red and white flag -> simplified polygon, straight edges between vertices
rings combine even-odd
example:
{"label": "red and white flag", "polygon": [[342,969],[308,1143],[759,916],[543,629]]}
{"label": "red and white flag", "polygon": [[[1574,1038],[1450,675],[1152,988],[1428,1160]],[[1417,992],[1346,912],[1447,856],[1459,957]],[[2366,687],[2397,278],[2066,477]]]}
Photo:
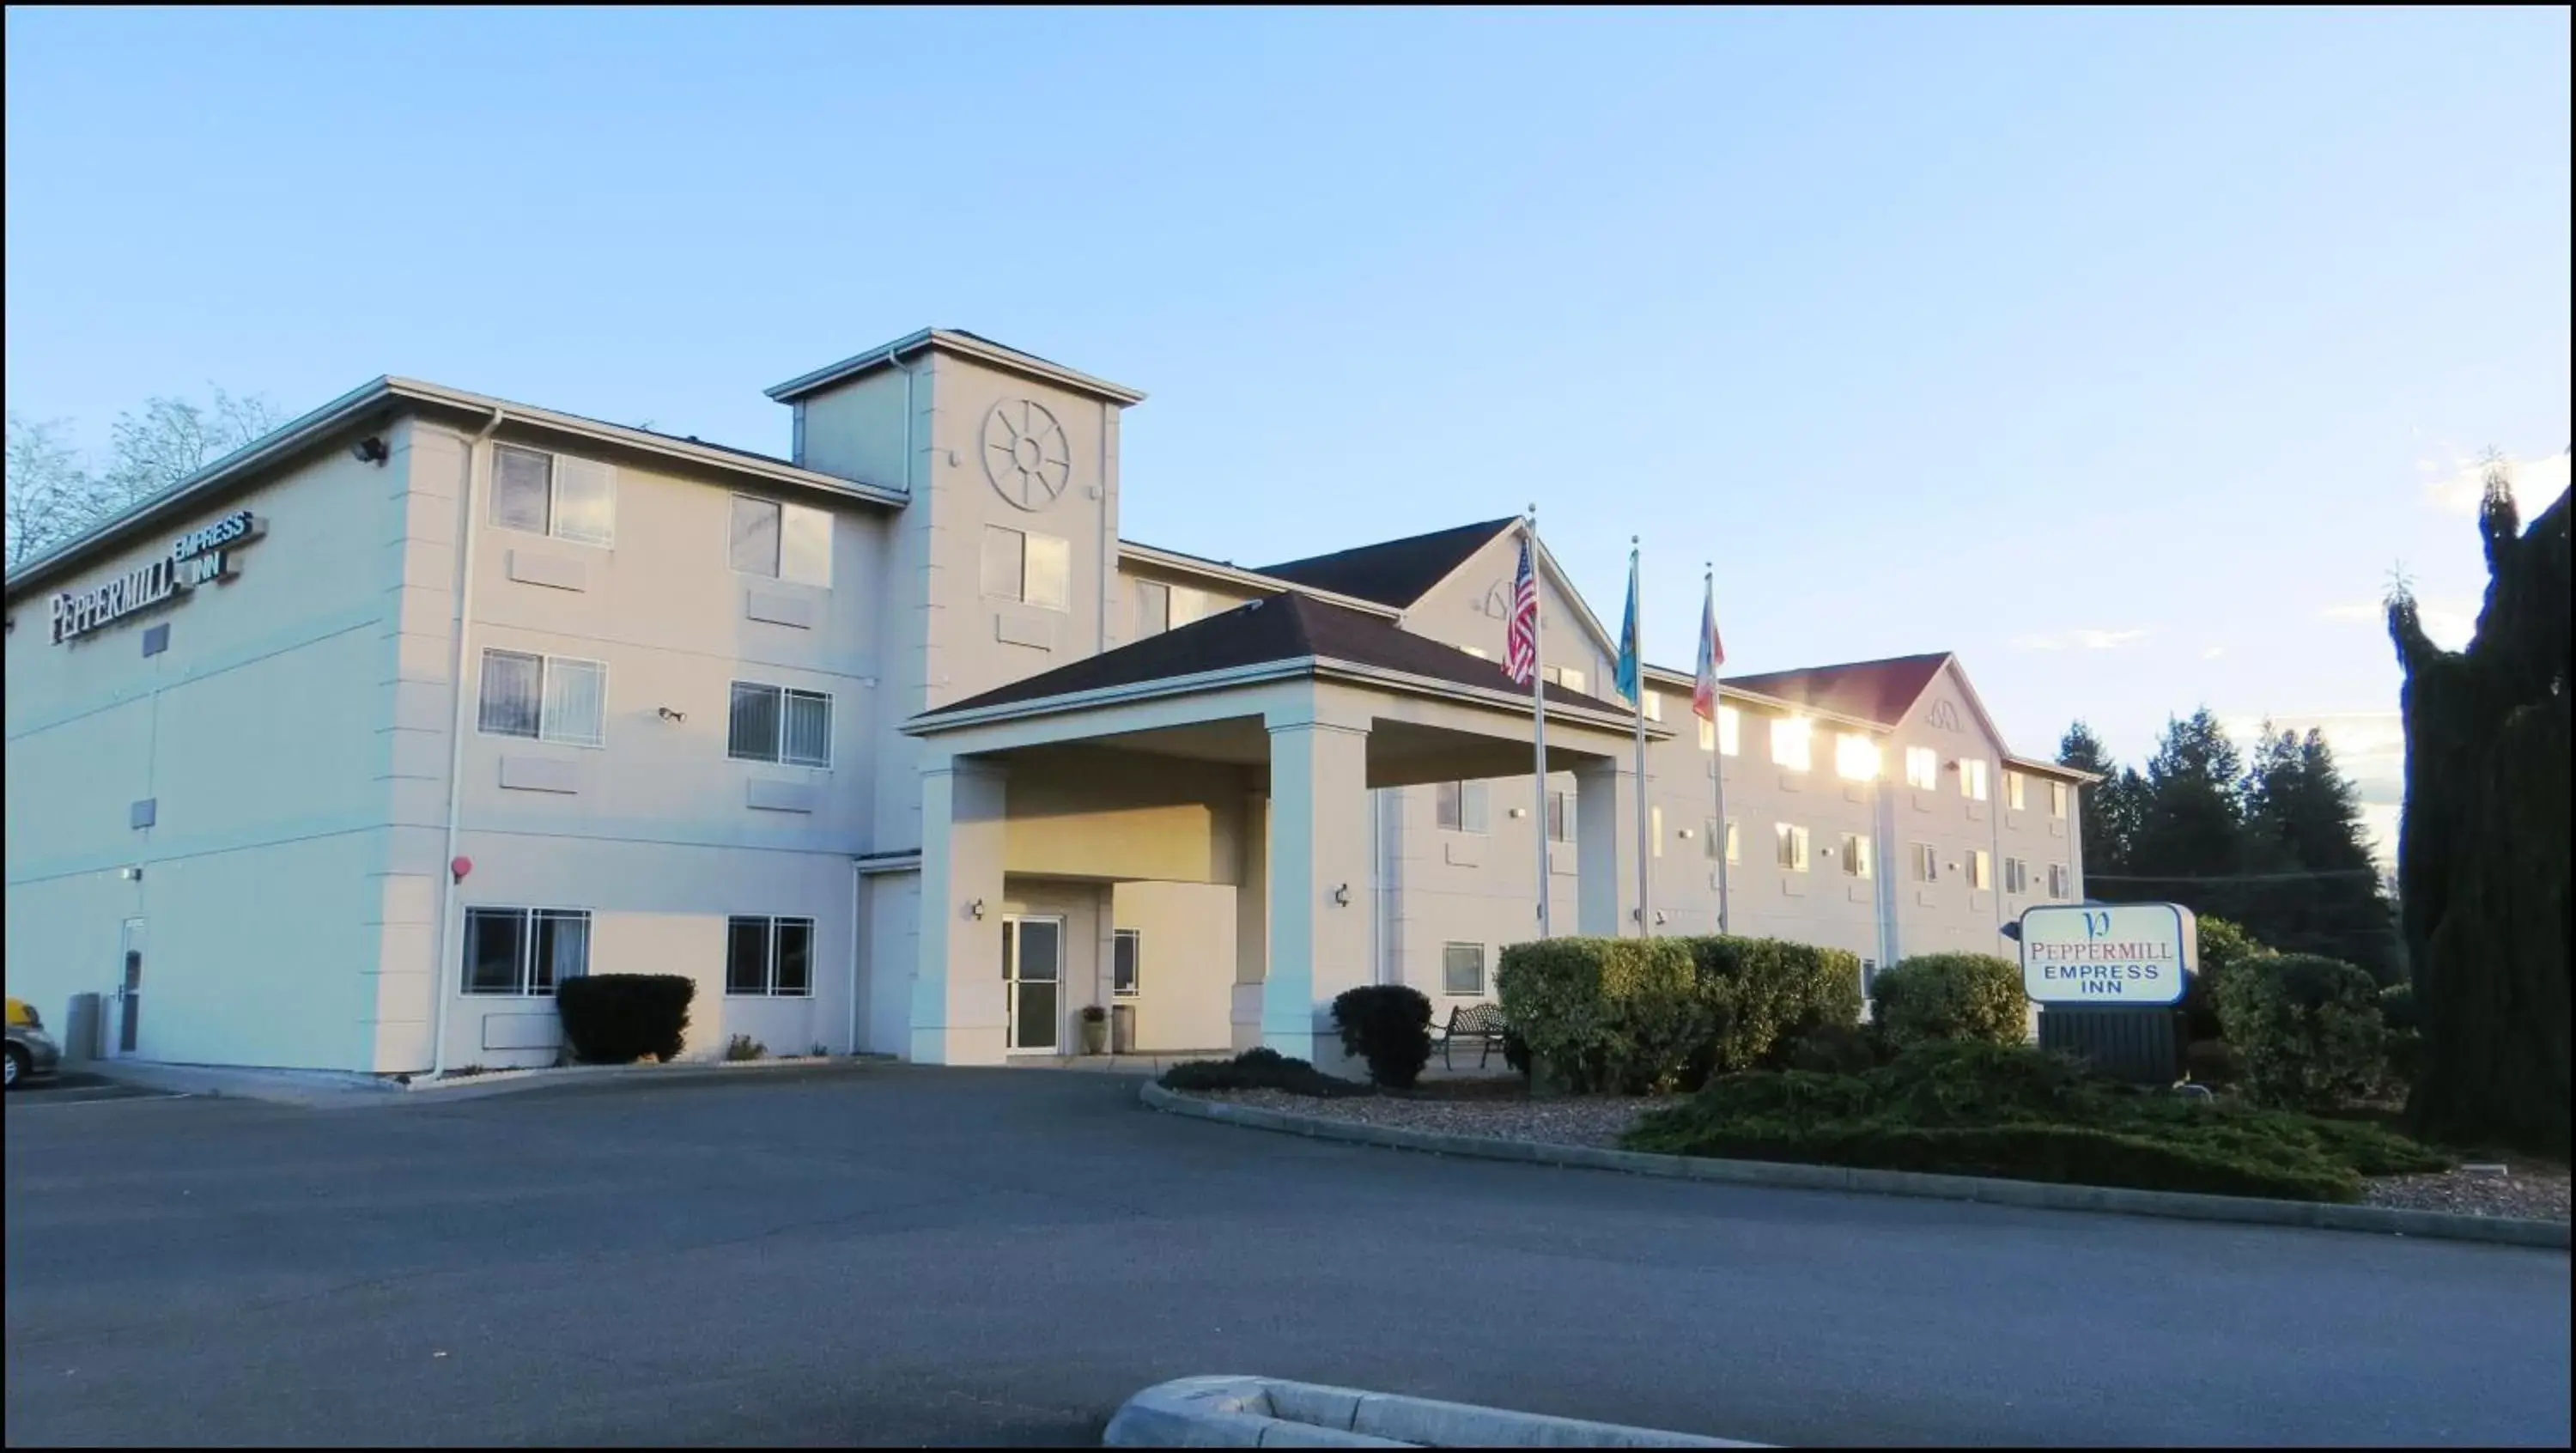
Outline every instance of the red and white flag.
{"label": "red and white flag", "polygon": [[1693,696],[1693,711],[1701,718],[1715,722],[1718,712],[1718,669],[1726,659],[1714,611],[1713,572],[1707,584],[1696,678]]}
{"label": "red and white flag", "polygon": [[1525,531],[1520,542],[1513,601],[1508,625],[1504,665],[1510,678],[1515,684],[1531,684],[1538,668],[1538,597],[1531,541]]}

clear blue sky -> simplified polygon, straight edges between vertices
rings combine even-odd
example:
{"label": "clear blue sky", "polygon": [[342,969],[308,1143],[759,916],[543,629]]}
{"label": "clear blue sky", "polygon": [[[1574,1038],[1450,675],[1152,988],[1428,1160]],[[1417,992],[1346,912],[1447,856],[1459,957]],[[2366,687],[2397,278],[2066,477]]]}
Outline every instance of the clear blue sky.
{"label": "clear blue sky", "polygon": [[2020,748],[2045,752],[2078,713],[2135,756],[2172,710],[2326,723],[2387,802],[2397,673],[2369,606],[2401,560],[2440,619],[2473,613],[2483,574],[2457,480],[2491,444],[2555,494],[2570,433],[2570,33],[2566,12],[1124,13],[8,11],[6,403],[100,445],[113,414],[152,393],[256,392],[295,413],[383,372],[784,452],[788,419],[760,388],[929,323],[968,328],[1151,393],[1125,432],[1126,535],[1251,564],[1541,506],[1546,535],[1602,613],[1616,615],[1628,535],[1647,536],[1649,657],[1687,668],[1702,558],[1719,559],[1722,617],[1737,670],[1954,648]]}

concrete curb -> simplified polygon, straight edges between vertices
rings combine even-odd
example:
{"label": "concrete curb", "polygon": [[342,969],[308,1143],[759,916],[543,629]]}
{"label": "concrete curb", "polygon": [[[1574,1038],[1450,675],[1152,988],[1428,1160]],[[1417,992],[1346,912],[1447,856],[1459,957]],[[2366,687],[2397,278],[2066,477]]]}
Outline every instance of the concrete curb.
{"label": "concrete curb", "polygon": [[2359,1232],[2564,1250],[2570,1249],[2570,1223],[2393,1208],[2043,1183],[1990,1178],[1787,1163],[1712,1159],[1367,1125],[1205,1100],[1172,1092],[1149,1080],[1141,1088],[1142,1102],[1159,1111],[1315,1138],[1465,1157],[1744,1185],[1960,1200],[2037,1209],[2104,1212],[2195,1220]]}
{"label": "concrete curb", "polygon": [[347,1072],[191,1065],[148,1061],[92,1061],[80,1068],[110,1081],[197,1097],[243,1099],[313,1108],[350,1109],[469,1100],[571,1085],[658,1077],[675,1080],[702,1080],[768,1072],[802,1071],[817,1074],[892,1062],[888,1057],[835,1056],[747,1061],[681,1062],[665,1065],[576,1065],[500,1071],[445,1080],[402,1083],[389,1078]]}
{"label": "concrete curb", "polygon": [[1474,1447],[1763,1447],[1767,1445],[1245,1375],[1216,1375],[1177,1379],[1144,1389],[1121,1406],[1103,1433],[1105,1447]]}

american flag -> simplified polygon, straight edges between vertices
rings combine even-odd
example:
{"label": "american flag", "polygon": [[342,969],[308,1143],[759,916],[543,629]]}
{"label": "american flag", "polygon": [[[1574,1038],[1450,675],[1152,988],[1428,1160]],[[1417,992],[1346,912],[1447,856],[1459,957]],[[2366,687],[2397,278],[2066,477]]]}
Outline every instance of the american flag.
{"label": "american flag", "polygon": [[1535,677],[1538,661],[1538,599],[1531,542],[1525,531],[1520,542],[1513,601],[1507,633],[1505,664],[1510,679],[1517,684],[1530,684]]}

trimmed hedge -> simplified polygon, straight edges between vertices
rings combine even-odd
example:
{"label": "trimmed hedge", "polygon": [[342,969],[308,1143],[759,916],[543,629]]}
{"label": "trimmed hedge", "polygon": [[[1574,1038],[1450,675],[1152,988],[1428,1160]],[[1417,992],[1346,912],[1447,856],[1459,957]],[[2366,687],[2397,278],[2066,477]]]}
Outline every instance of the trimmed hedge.
{"label": "trimmed hedge", "polygon": [[1896,1048],[1937,1041],[1964,1040],[2015,1046],[2027,1043],[2029,1007],[2019,966],[1999,956],[1968,953],[1939,953],[1910,957],[1878,973],[1871,987],[1872,1021],[1889,1044]]}
{"label": "trimmed hedge", "polygon": [[1570,1092],[1641,1093],[1677,1085],[1694,1056],[1718,1028],[1715,1006],[1700,992],[1689,947],[1677,939],[1567,937],[1505,946],[1496,975],[1497,995],[1507,1020],[1526,1045],[1534,1078]]}
{"label": "trimmed hedge", "polygon": [[1853,1028],[1862,1017],[1861,968],[1858,954],[1778,939],[1712,935],[1679,939],[1691,951],[1697,985],[1711,1005],[1715,1034],[1684,1078],[1683,1089],[1697,1089],[1709,1076],[1783,1064],[1797,1042],[1819,1030]]}
{"label": "trimmed hedge", "polygon": [[1248,1050],[1232,1060],[1187,1061],[1169,1068],[1158,1079],[1164,1088],[1176,1091],[1204,1091],[1273,1089],[1322,1099],[1372,1094],[1371,1087],[1323,1073],[1306,1060],[1283,1056],[1267,1047]]}
{"label": "trimmed hedge", "polygon": [[585,1063],[630,1064],[649,1054],[667,1063],[680,1055],[696,987],[694,980],[678,975],[605,974],[574,977],[557,983],[554,997],[566,1037],[577,1059]]}
{"label": "trimmed hedge", "polygon": [[1431,1055],[1429,1028],[1432,1004],[1423,992],[1405,985],[1369,985],[1346,990],[1333,1000],[1332,1013],[1345,1054],[1366,1060],[1373,1083],[1394,1088],[1409,1088],[1417,1082]]}
{"label": "trimmed hedge", "polygon": [[2223,917],[2201,916],[2196,919],[2197,970],[2188,977],[2183,1003],[2190,1035],[2196,1040],[2222,1039],[2224,1033],[2216,1002],[2216,987],[2239,966],[2258,958],[2273,956],[2276,951],[2252,937],[2243,927]]}
{"label": "trimmed hedge", "polygon": [[2342,961],[2315,955],[2266,955],[2238,964],[2215,984],[2215,997],[2225,1036],[2240,1054],[2246,1090],[2261,1104],[2324,1110],[2383,1089],[2388,1071],[2388,1046],[2378,987],[2365,970]]}
{"label": "trimmed hedge", "polygon": [[2026,1047],[1960,1041],[1923,1043],[1862,1074],[1753,1073],[1724,1076],[1683,1104],[1647,1115],[1622,1143],[1646,1151],[2182,1191],[2342,1201],[2358,1198],[2361,1176],[2437,1170],[2449,1163],[2433,1152],[2372,1126],[2133,1091],[2087,1075],[2071,1059]]}

